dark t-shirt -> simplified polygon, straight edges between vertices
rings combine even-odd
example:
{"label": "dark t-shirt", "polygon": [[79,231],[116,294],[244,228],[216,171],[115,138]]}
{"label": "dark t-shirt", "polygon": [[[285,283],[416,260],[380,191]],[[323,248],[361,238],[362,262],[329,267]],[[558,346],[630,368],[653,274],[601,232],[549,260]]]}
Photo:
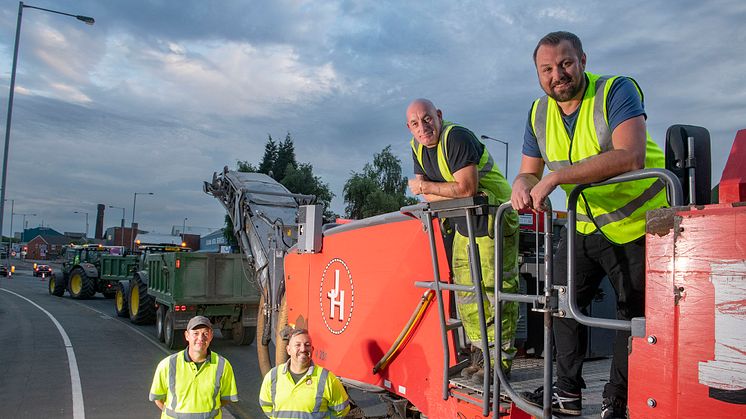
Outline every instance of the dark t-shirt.
{"label": "dark t-shirt", "polygon": [[[469,165],[478,164],[484,150],[484,146],[471,131],[463,127],[457,126],[451,129],[448,135],[447,146],[448,164],[451,174]],[[431,181],[440,182],[445,182],[445,180],[441,175],[438,165],[437,150],[439,146],[429,148],[423,147],[423,168],[419,163],[416,154],[412,152],[415,174],[423,175]]]}
{"label": "dark t-shirt", "polygon": [[[645,116],[644,104],[640,97],[633,81],[626,77],[618,77],[612,84],[607,99],[607,111],[610,131],[613,132],[616,127],[623,122],[634,117],[641,115]],[[531,109],[529,109],[528,118],[524,135],[524,140],[522,150],[523,154],[530,157],[542,158],[531,124]],[[561,114],[568,136],[572,139],[580,108],[579,106],[576,111],[569,115]]]}

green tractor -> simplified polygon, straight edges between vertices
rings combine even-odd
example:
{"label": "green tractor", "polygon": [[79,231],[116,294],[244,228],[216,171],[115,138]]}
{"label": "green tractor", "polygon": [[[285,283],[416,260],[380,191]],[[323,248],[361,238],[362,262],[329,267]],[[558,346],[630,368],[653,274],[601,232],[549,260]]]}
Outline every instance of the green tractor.
{"label": "green tractor", "polygon": [[104,255],[121,253],[122,248],[118,246],[88,245],[73,245],[65,248],[62,269],[62,278],[52,277],[49,282],[49,293],[56,296],[62,296],[66,289],[72,298],[79,299],[87,299],[92,297],[97,293],[101,293],[107,298],[114,298],[116,282],[101,277],[101,260]]}

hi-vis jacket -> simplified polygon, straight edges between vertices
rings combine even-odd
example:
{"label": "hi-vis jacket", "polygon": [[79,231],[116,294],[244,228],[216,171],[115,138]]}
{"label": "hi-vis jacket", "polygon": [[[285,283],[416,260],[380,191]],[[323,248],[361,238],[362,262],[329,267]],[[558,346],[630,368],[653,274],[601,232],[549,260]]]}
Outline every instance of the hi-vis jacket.
{"label": "hi-vis jacket", "polygon": [[[489,203],[494,204],[503,203],[510,199],[511,193],[511,189],[504,176],[500,173],[486,147],[484,147],[483,152],[477,165],[478,175],[479,180],[478,187],[478,192],[484,192],[489,198]],[[448,165],[448,157],[447,148],[448,136],[451,130],[459,125],[444,120],[442,124],[440,137],[437,147],[438,168],[443,178],[448,182],[453,182],[455,179]],[[411,146],[420,165],[424,170],[423,159],[423,154],[424,146],[412,138],[410,142]]]}
{"label": "hi-vis jacket", "polygon": [[238,401],[237,390],[232,368],[228,361],[214,352],[210,353],[209,359],[198,368],[189,358],[187,352],[183,350],[166,358],[160,362],[156,370],[149,397],[151,401],[160,400],[164,402],[164,407],[161,418],[184,418],[195,419],[222,418],[221,401],[226,400],[234,402]]}
{"label": "hi-vis jacket", "polygon": [[[606,104],[611,85],[618,76],[601,76],[586,72],[588,85],[581,103],[573,138],[569,138],[563,123],[559,108],[555,100],[547,96],[537,99],[533,104],[531,114],[531,124],[543,158],[549,169],[554,171],[613,149],[612,137],[609,125]],[[645,211],[667,206],[665,187],[662,181],[654,179],[640,180],[586,189],[578,199],[577,210],[577,231],[583,234],[590,234],[599,229],[612,243],[623,244],[636,240],[645,233]],[[664,154],[646,132],[646,151],[645,168],[664,168]],[[568,195],[576,185],[561,185]],[[642,101],[643,94],[636,82],[634,82]]]}
{"label": "hi-vis jacket", "polygon": [[333,373],[312,363],[305,375],[295,384],[289,371],[290,360],[284,364],[271,369],[264,378],[260,392],[259,402],[267,418],[287,418],[310,419],[333,418],[345,416],[350,410],[348,397],[341,382]]}

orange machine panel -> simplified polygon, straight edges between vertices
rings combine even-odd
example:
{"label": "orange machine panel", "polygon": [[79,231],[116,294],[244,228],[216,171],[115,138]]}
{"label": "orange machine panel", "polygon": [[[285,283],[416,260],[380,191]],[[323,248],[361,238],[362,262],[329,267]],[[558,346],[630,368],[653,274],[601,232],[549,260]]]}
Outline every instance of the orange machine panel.
{"label": "orange machine panel", "polygon": [[629,409],[631,418],[725,418],[746,417],[746,207],[742,204],[720,204],[702,207],[664,209],[648,213],[646,292],[646,337],[633,339],[629,367]]}
{"label": "orange machine panel", "polygon": [[[442,385],[444,360],[437,303],[434,299],[425,312],[421,322],[399,354],[378,375],[372,372],[374,366],[388,350],[407,323],[426,290],[415,286],[415,281],[433,281],[434,274],[428,237],[420,220],[401,216],[388,216],[373,222],[354,222],[328,231],[323,239],[322,252],[315,254],[289,254],[285,261],[289,323],[307,323],[314,342],[316,362],[344,378],[378,386],[408,399],[428,417],[455,417],[454,403],[442,401]],[[437,251],[442,281],[449,278],[448,262],[436,225]],[[446,313],[450,310],[448,293],[444,293]],[[451,349],[451,364],[456,359]]]}

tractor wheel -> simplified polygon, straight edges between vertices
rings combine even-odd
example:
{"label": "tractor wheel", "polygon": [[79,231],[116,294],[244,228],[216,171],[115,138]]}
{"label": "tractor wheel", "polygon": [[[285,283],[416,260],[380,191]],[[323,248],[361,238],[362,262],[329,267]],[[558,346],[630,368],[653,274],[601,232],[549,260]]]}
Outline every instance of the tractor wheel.
{"label": "tractor wheel", "polygon": [[88,277],[84,270],[80,267],[76,267],[70,272],[68,285],[68,289],[71,297],[77,299],[87,299],[91,297],[95,294],[94,280]]}
{"label": "tractor wheel", "polygon": [[118,317],[129,317],[129,312],[127,298],[127,289],[124,283],[120,281],[116,286],[114,303],[115,307],[115,311]]}
{"label": "tractor wheel", "polygon": [[135,324],[149,324],[154,322],[155,318],[155,303],[153,297],[147,294],[147,285],[142,282],[141,278],[136,274],[130,282],[129,293],[128,299],[130,315],[130,321]]}
{"label": "tractor wheel", "polygon": [[165,330],[164,328],[165,324],[166,310],[166,306],[160,305],[156,312],[156,333],[157,337],[160,342],[165,342]]}
{"label": "tractor wheel", "polygon": [[174,327],[173,311],[169,309],[166,313],[164,321],[164,343],[169,349],[176,350],[186,347],[184,340],[183,333],[180,334],[181,330],[175,330]]}
{"label": "tractor wheel", "polygon": [[56,277],[55,275],[51,275],[48,282],[48,286],[49,294],[60,297],[64,295],[65,285],[63,280],[57,281]]}
{"label": "tractor wheel", "polygon": [[240,320],[233,323],[232,334],[232,338],[233,342],[237,345],[250,345],[254,341],[256,334],[256,327],[252,326],[244,327]]}
{"label": "tractor wheel", "polygon": [[285,363],[288,359],[288,354],[286,348],[288,342],[283,332],[288,325],[287,321],[288,319],[287,305],[286,296],[283,294],[280,306],[278,316],[276,327],[275,344],[275,365],[278,366]]}

